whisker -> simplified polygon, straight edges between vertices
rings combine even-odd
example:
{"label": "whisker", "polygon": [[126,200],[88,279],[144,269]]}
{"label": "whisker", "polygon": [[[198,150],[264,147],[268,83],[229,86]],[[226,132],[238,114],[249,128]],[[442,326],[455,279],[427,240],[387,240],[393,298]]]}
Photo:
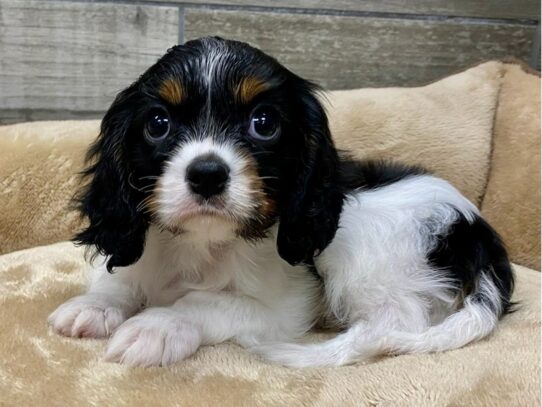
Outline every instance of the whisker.
{"label": "whisker", "polygon": [[154,186],[152,185],[148,185],[138,189],[139,191],[144,192],[149,192],[153,190],[154,188]]}
{"label": "whisker", "polygon": [[151,202],[155,201],[156,202],[153,195],[150,195],[144,199],[136,206],[136,210],[139,212],[143,211],[143,213],[145,213],[151,211],[151,210],[148,206]]}

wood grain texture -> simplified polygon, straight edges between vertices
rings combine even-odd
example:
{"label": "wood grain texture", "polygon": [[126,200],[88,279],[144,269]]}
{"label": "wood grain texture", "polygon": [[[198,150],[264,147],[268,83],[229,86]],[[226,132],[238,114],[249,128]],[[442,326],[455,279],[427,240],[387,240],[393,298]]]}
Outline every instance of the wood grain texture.
{"label": "wood grain texture", "polygon": [[100,111],[68,110],[54,109],[50,110],[44,109],[4,109],[0,108],[0,125],[5,125],[23,122],[59,120],[78,120],[101,119],[107,106],[104,106]]}
{"label": "wood grain texture", "polygon": [[[178,42],[178,8],[170,7],[60,2],[49,2],[0,0],[0,109],[12,112],[11,116],[32,110],[88,112],[105,110],[119,90],[127,86],[171,46]],[[2,115],[9,117],[9,112]]]}
{"label": "wood grain texture", "polygon": [[322,16],[295,14],[185,9],[185,40],[207,35],[217,35],[249,42],[269,53],[298,74],[318,82],[330,89],[342,89],[362,87],[421,85],[481,61],[512,56],[526,61],[530,55],[535,27],[522,25],[475,23],[464,24],[452,21],[405,20],[380,18]]}
{"label": "wood grain texture", "polygon": [[[253,6],[271,8],[295,8],[305,10],[337,11],[377,13],[418,14],[424,15],[474,17],[508,19],[523,19],[540,20],[540,1],[536,0],[417,0],[334,0],[272,0],[197,0],[188,2],[181,0],[165,0],[171,3],[190,5],[215,6],[231,6],[248,7]],[[164,0],[149,0],[163,3]]]}

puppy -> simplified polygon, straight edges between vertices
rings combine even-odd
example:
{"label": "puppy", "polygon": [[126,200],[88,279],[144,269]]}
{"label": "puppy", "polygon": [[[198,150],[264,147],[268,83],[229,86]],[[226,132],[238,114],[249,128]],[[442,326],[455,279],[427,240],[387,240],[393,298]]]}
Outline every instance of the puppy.
{"label": "puppy", "polygon": [[[62,304],[48,319],[55,332],[72,337],[109,337],[105,359],[132,365],[168,365],[189,357],[201,346],[230,340],[289,366],[340,365],[387,353],[428,352],[457,348],[491,333],[500,317],[509,310],[514,278],[503,245],[493,230],[481,218],[476,208],[448,183],[415,168],[356,162],[338,155],[331,139],[326,115],[317,97],[318,87],[287,70],[274,59],[244,43],[206,37],[173,48],[133,84],[119,94],[104,117],[99,138],[89,152],[88,185],[79,196],[79,207],[90,223],[74,240],[97,250],[89,291]],[[325,314],[347,330],[333,339],[319,344],[297,344],[292,342],[310,329]]]}

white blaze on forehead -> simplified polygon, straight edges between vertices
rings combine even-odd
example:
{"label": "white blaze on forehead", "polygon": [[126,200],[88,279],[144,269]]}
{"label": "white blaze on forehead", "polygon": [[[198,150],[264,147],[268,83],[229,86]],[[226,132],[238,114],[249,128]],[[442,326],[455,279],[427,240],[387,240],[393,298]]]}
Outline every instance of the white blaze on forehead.
{"label": "white blaze on forehead", "polygon": [[203,74],[205,81],[205,85],[207,88],[207,99],[206,103],[207,117],[209,121],[211,112],[211,101],[213,81],[226,59],[227,51],[225,46],[221,43],[215,40],[207,40],[211,43],[207,46],[208,50],[202,57],[200,63],[200,70]]}
{"label": "white blaze on forehead", "polygon": [[190,141],[179,146],[172,158],[167,162],[163,174],[158,183],[156,191],[156,210],[161,221],[168,226],[184,226],[177,224],[183,216],[192,214],[203,208],[198,203],[197,197],[192,193],[186,180],[186,169],[194,159],[212,154],[224,161],[229,169],[229,180],[223,194],[224,210],[230,217],[240,220],[247,220],[253,216],[258,204],[254,199],[253,183],[250,172],[246,170],[250,164],[246,156],[238,151],[230,144],[217,142],[210,138],[204,140]]}

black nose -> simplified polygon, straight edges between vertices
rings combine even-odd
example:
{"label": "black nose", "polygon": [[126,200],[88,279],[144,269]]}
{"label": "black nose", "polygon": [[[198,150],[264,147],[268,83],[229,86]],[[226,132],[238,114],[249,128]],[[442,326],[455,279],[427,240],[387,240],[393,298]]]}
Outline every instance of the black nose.
{"label": "black nose", "polygon": [[229,168],[221,159],[215,156],[206,156],[204,157],[197,158],[187,167],[186,174],[186,179],[192,191],[197,194],[205,198],[209,198],[220,193],[224,190],[229,177]]}

